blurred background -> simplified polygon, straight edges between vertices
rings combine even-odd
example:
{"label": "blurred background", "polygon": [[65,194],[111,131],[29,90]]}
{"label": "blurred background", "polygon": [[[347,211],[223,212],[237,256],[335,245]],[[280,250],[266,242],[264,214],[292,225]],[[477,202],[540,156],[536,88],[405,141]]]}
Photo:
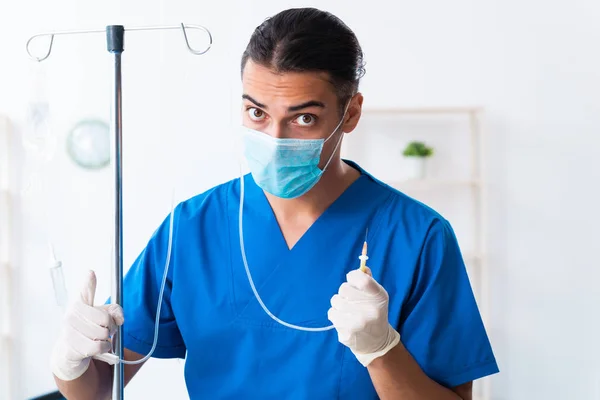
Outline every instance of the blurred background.
{"label": "blurred background", "polygon": [[[75,297],[88,268],[98,273],[97,302],[110,294],[113,177],[104,155],[106,140],[105,124],[110,121],[111,63],[103,34],[56,37],[51,56],[41,64],[28,58],[24,44],[31,35],[48,30],[99,29],[107,25],[203,24],[211,30],[215,44],[207,54],[195,57],[187,51],[180,31],[126,33],[123,60],[124,202],[124,265],[129,266],[171,207],[172,192],[178,202],[240,174],[234,129],[240,120],[240,58],[253,29],[269,16],[289,7],[313,6],[336,14],[354,30],[364,49],[367,71],[362,83],[365,112],[360,126],[344,143],[343,153],[379,178],[439,210],[455,227],[501,372],[477,384],[477,398],[500,400],[600,399],[599,328],[600,231],[600,162],[597,156],[600,143],[600,2],[590,0],[555,1],[455,0],[340,2],[324,0],[310,2],[265,0],[194,2],[181,0],[111,1],[98,2],[26,0],[6,6],[0,14],[0,229],[0,399],[30,399],[56,390],[47,362],[60,325],[62,310],[56,302],[49,270],[52,265],[48,242],[62,262],[69,299]],[[183,375],[184,361],[149,361],[125,392],[128,399],[187,398]],[[207,42],[202,32],[189,32],[190,44],[201,49]],[[42,38],[34,47],[42,55],[48,42]],[[434,151],[430,156],[420,144]]]}

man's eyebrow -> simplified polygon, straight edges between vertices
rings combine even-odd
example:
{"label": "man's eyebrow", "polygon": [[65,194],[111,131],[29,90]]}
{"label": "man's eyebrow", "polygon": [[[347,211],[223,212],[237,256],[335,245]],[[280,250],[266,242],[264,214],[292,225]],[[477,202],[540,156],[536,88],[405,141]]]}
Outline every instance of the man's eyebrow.
{"label": "man's eyebrow", "polygon": [[288,107],[288,112],[293,112],[301,110],[305,108],[314,107],[316,107],[325,108],[325,104],[319,101],[313,100],[311,100],[298,105]]}
{"label": "man's eyebrow", "polygon": [[261,108],[265,109],[269,108],[265,105],[252,98],[252,97],[246,94],[244,94],[243,93],[242,98],[248,100],[253,103],[258,107]]}
{"label": "man's eyebrow", "polygon": [[[314,100],[310,100],[300,104],[288,107],[288,112],[295,112],[307,108],[312,107],[316,107],[325,108],[325,104],[322,102]],[[261,103],[247,94],[242,94],[242,98],[247,100],[251,102],[258,107],[264,109],[269,109],[266,105]]]}

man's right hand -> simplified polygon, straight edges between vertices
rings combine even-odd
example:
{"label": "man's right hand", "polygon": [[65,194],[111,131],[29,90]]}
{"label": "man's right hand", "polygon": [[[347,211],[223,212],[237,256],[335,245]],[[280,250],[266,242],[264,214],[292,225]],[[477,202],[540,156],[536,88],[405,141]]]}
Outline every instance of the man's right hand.
{"label": "man's right hand", "polygon": [[109,352],[112,348],[111,339],[118,326],[122,325],[124,321],[123,310],[119,305],[105,305],[94,307],[93,303],[96,289],[96,277],[94,272],[90,270],[86,283],[81,292],[81,298],[72,305],[66,314],[60,336],[54,347],[51,359],[52,371],[57,378],[64,381],[70,381],[78,378],[85,373],[89,366],[91,357]]}

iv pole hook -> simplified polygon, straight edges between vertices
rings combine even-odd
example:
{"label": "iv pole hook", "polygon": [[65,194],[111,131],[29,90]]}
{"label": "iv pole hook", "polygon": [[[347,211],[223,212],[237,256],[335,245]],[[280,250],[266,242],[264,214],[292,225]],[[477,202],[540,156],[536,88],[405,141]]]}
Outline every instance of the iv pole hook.
{"label": "iv pole hook", "polygon": [[[194,55],[202,55],[209,51],[213,43],[211,32],[206,27],[199,25],[186,25],[182,22],[180,25],[170,26],[157,26],[141,27],[125,28],[125,31],[141,31],[164,30],[177,30],[181,29],[187,49]],[[95,30],[82,30],[64,31],[46,32],[37,34],[30,37],[26,44],[26,50],[30,58],[39,62],[46,60],[51,54],[55,36],[60,35],[68,35],[94,33],[106,33],[106,29],[99,29]],[[194,49],[191,45],[188,38],[187,31],[190,29],[195,29],[203,31],[207,34],[209,43],[206,48],[199,50]],[[30,46],[32,41],[38,37],[50,36],[50,40],[46,54],[40,57],[34,55],[31,50]]]}
{"label": "iv pole hook", "polygon": [[[40,62],[43,61],[49,57],[52,49],[54,38],[54,34],[50,33],[46,34],[46,33],[42,34],[38,34],[33,36],[29,38],[26,45],[26,49],[29,56],[36,61]],[[41,57],[34,56],[31,52],[30,49],[30,42],[34,39],[42,36],[50,36],[50,41],[47,52],[46,52],[45,56]]]}

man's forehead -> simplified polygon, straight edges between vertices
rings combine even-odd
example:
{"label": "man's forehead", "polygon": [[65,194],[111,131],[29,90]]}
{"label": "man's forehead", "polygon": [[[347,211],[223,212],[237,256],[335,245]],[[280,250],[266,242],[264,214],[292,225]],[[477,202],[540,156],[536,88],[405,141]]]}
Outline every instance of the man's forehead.
{"label": "man's forehead", "polygon": [[279,99],[279,100],[288,99],[293,102],[315,100],[322,100],[324,103],[335,99],[335,93],[326,73],[312,72],[277,72],[263,66],[248,62],[244,70],[243,79],[243,85],[244,93],[258,100],[267,101],[266,98]]}

